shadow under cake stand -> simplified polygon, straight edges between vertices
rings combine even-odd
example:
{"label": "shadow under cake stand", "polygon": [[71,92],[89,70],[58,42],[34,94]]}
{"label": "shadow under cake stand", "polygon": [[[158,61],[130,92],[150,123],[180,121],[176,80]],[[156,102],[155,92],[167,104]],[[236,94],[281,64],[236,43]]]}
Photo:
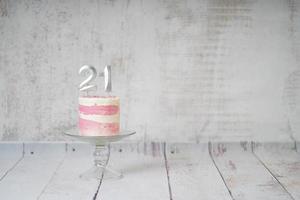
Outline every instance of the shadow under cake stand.
{"label": "shadow under cake stand", "polygon": [[108,167],[108,160],[110,153],[110,149],[109,147],[110,143],[118,141],[123,139],[136,133],[135,131],[131,131],[127,130],[121,131],[116,135],[106,136],[88,136],[80,135],[78,128],[74,128],[69,130],[64,131],[64,135],[70,136],[84,142],[87,142],[95,146],[95,149],[93,154],[94,158],[94,165],[92,168],[85,172],[80,175],[80,178],[87,180],[94,179],[103,179],[101,178],[110,179],[118,179],[123,177],[122,173]]}

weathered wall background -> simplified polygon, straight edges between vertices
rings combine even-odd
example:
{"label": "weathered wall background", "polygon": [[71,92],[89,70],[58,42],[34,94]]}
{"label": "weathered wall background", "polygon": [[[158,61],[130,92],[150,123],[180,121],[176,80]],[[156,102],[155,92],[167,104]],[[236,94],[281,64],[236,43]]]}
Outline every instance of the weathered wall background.
{"label": "weathered wall background", "polygon": [[[77,86],[82,79],[76,74],[82,64],[91,64],[101,71],[105,64],[112,64],[114,92],[122,97],[122,127],[135,129],[139,132],[135,139],[198,141],[209,139],[265,140],[277,140],[300,139],[300,0],[180,0],[150,1],[142,0],[88,1],[54,0],[50,1],[16,0],[0,0],[0,140],[51,140],[62,139],[61,130],[77,122]],[[102,88],[100,79],[96,83]]]}

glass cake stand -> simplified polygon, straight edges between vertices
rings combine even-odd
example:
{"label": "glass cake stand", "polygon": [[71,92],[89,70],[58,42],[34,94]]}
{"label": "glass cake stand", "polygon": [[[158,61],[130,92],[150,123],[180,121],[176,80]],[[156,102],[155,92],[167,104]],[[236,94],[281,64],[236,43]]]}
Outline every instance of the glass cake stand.
{"label": "glass cake stand", "polygon": [[136,133],[135,131],[123,130],[125,131],[120,131],[120,133],[116,135],[106,136],[88,136],[80,135],[78,128],[77,127],[64,131],[65,136],[66,135],[75,138],[78,140],[82,141],[87,142],[95,146],[95,149],[93,154],[94,158],[94,165],[92,168],[85,172],[80,175],[80,178],[87,180],[94,179],[103,179],[101,178],[110,179],[118,179],[123,177],[122,173],[108,167],[108,160],[110,153],[110,146],[109,148],[110,143],[115,142],[132,135]]}

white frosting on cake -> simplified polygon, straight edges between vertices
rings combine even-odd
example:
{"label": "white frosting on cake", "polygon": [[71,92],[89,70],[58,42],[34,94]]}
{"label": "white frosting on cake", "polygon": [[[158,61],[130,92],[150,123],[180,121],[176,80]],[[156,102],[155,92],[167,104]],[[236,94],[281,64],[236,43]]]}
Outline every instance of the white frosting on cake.
{"label": "white frosting on cake", "polygon": [[96,98],[90,97],[91,98],[83,97],[79,97],[79,104],[85,106],[102,105],[115,105],[119,106],[119,97]]}

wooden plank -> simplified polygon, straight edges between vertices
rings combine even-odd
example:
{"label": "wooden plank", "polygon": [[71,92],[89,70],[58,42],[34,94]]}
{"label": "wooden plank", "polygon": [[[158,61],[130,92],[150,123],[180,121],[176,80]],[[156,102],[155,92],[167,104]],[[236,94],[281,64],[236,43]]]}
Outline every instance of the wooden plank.
{"label": "wooden plank", "polygon": [[124,176],[121,180],[106,180],[104,179],[99,191],[98,199],[105,200],[105,199],[124,200],[128,199],[132,200],[151,199],[163,199],[165,200],[170,199],[169,192],[168,183],[163,152],[163,143],[150,143],[146,144],[118,144],[112,146],[111,154],[109,164],[118,170],[123,172]]}
{"label": "wooden plank", "polygon": [[65,143],[25,143],[24,147],[24,158],[0,183],[0,196],[6,199],[20,199],[27,200],[37,199],[39,195],[47,184],[51,179],[54,173],[59,165],[62,161],[64,157],[65,153]]}
{"label": "wooden plank", "polygon": [[270,172],[282,185],[292,198],[293,199],[300,199],[300,154],[296,152],[295,143],[275,144],[262,144],[256,143],[255,146],[254,151],[257,156]]}
{"label": "wooden plank", "polygon": [[18,163],[22,160],[23,156],[23,143],[15,143],[4,142],[0,143],[0,181],[1,181],[7,176],[9,172],[11,172]]}
{"label": "wooden plank", "polygon": [[210,151],[215,163],[224,179],[225,182],[233,198],[237,200],[254,200],[252,199],[261,200],[284,200],[291,199],[289,195],[273,176],[269,172],[252,153],[251,145],[245,141],[241,143],[213,143],[210,147]]}
{"label": "wooden plank", "polygon": [[169,175],[170,183],[172,190],[172,195],[173,199],[179,200],[183,200],[187,199],[191,200],[195,199],[220,200],[231,200],[230,195],[223,181],[210,157],[208,150],[208,145],[203,143],[204,144],[173,144],[167,145],[166,153],[167,157],[167,161],[169,168]]}
{"label": "wooden plank", "polygon": [[91,168],[93,164],[93,159],[92,155],[94,148],[93,146],[88,144],[82,143],[68,143],[68,150],[64,161],[60,167],[56,172],[53,178],[38,199],[46,200],[69,199],[75,200],[92,199],[96,191],[99,184],[99,180],[88,180],[90,181],[80,179],[79,175],[84,172]]}

